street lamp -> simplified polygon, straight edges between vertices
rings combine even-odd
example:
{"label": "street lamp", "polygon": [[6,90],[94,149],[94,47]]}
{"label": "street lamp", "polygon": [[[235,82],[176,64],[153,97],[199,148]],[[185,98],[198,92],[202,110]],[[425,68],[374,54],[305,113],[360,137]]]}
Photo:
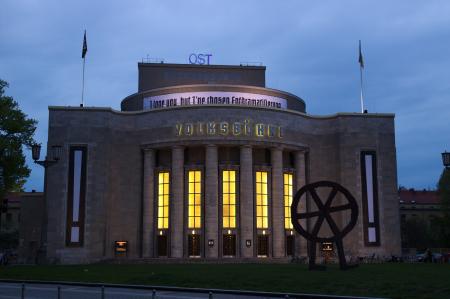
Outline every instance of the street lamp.
{"label": "street lamp", "polygon": [[38,251],[38,263],[42,263],[46,261],[47,233],[47,178],[47,168],[55,164],[60,160],[62,153],[62,146],[56,145],[51,146],[49,153],[51,157],[46,156],[44,160],[39,161],[40,157],[41,145],[39,144],[33,144],[31,148],[32,150],[32,157],[35,163],[44,167],[44,207],[42,223],[41,232],[41,238],[40,245]]}
{"label": "street lamp", "polygon": [[450,152],[449,154],[446,150],[443,154],[442,152],[442,157],[443,165],[447,168],[449,168],[450,166]]}

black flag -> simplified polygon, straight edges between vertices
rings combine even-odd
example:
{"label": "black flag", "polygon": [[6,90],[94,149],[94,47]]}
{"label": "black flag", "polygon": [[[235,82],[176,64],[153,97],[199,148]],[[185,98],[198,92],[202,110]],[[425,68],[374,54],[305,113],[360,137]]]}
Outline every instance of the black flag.
{"label": "black flag", "polygon": [[364,64],[361,48],[361,40],[359,40],[359,61],[358,59],[361,68],[364,68]]}
{"label": "black flag", "polygon": [[86,35],[86,31],[85,29],[84,36],[82,51],[82,58],[85,58],[87,51],[87,46]]}

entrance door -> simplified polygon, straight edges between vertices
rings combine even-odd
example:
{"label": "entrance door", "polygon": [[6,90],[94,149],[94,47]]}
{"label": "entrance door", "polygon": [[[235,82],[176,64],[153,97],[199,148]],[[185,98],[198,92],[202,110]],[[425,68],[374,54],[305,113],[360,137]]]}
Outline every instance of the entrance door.
{"label": "entrance door", "polygon": [[167,256],[167,236],[165,235],[159,235],[157,239],[158,252],[158,256]]}
{"label": "entrance door", "polygon": [[260,256],[268,256],[268,235],[258,235],[258,240],[257,255]]}
{"label": "entrance door", "polygon": [[188,255],[191,257],[196,257],[200,256],[200,235],[188,235]]}
{"label": "entrance door", "polygon": [[288,235],[290,236],[286,236],[286,255],[289,256],[293,256],[294,254],[294,236],[292,235]]}
{"label": "entrance door", "polygon": [[236,235],[232,234],[226,234],[224,235],[223,236],[223,256],[235,256],[236,254]]}

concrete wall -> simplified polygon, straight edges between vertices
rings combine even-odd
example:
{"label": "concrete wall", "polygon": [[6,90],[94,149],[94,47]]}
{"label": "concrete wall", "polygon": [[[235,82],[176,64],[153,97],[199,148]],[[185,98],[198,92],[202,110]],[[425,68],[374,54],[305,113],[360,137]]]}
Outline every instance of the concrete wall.
{"label": "concrete wall", "polygon": [[139,73],[139,81],[138,92],[142,91],[171,86],[195,84],[233,84],[265,87],[265,66],[240,66],[218,65],[176,64],[158,63],[138,63]]}

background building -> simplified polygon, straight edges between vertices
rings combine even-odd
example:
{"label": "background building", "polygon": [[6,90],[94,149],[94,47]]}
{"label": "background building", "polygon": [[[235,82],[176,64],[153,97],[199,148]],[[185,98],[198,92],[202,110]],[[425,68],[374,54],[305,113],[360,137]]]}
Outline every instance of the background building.
{"label": "background building", "polygon": [[427,223],[431,223],[434,218],[442,216],[442,212],[441,207],[439,194],[434,190],[420,190],[399,188],[399,193],[400,211],[401,219],[401,223],[403,223],[407,220],[413,218],[419,218]]}
{"label": "background building", "polygon": [[0,250],[6,250],[14,252],[18,255],[18,262],[27,263],[34,263],[36,259],[37,253],[41,243],[41,230],[43,218],[44,204],[44,197],[42,192],[16,192],[8,193],[3,200],[2,211],[0,215],[2,220],[0,232],[1,236],[0,241]]}
{"label": "background building", "polygon": [[[394,114],[339,113],[327,116],[314,116],[306,113],[305,102],[295,95],[265,87],[265,66],[183,65],[179,64],[139,63],[139,92],[124,99],[121,105],[122,111],[96,107],[49,107],[49,125],[48,148],[62,146],[63,154],[60,160],[47,170],[47,208],[48,214],[47,255],[50,260],[63,263],[91,262],[115,258],[234,258],[245,259],[262,258],[283,259],[306,254],[306,242],[292,228],[289,210],[293,194],[305,184],[322,180],[336,181],[348,189],[358,201],[360,217],[355,228],[344,240],[347,255],[400,254],[400,226],[397,187]],[[344,212],[333,215],[335,222],[342,228],[348,221],[349,214]],[[298,212],[317,210],[312,200],[305,199]],[[319,231],[322,236],[330,233],[326,226]],[[312,218],[305,226],[311,227],[315,223]],[[346,203],[342,197],[337,202]]]}
{"label": "background building", "polygon": [[19,231],[20,215],[21,197],[21,193],[8,193],[2,200],[1,204],[0,215],[0,233]]}
{"label": "background building", "polygon": [[441,200],[437,191],[399,188],[399,195],[401,223],[402,246],[404,255],[412,255],[417,250],[422,251],[428,248],[440,248],[444,247],[440,233],[441,227],[446,224],[440,220],[444,215],[441,204]]}

